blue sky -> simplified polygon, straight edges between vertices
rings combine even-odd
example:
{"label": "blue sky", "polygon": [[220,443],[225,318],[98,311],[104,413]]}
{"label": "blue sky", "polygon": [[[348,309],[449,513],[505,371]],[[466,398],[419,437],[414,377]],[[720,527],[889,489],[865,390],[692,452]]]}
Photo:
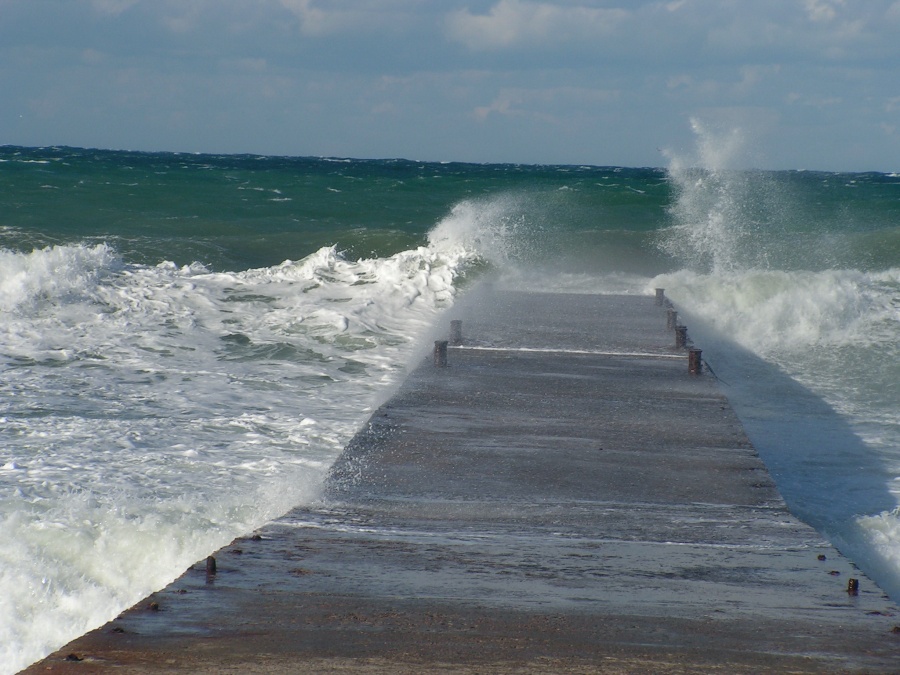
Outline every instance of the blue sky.
{"label": "blue sky", "polygon": [[695,126],[706,128],[711,138],[741,136],[740,163],[767,168],[900,171],[900,0],[0,0],[0,144],[84,146],[121,149],[321,156],[402,157],[420,160],[665,166],[669,155],[688,153],[696,146]]}

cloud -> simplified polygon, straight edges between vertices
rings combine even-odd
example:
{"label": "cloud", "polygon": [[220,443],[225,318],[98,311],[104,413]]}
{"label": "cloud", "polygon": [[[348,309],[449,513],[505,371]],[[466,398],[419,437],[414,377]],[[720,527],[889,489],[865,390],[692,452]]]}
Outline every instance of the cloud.
{"label": "cloud", "polygon": [[763,66],[753,65],[744,66],[740,68],[741,80],[734,86],[734,90],[738,95],[745,96],[749,95],[755,91],[758,86],[771,76],[777,76],[781,70],[781,66],[776,64]]}
{"label": "cloud", "polygon": [[822,109],[842,105],[844,102],[843,98],[839,96],[815,95],[806,95],[793,91],[786,96],[786,102],[791,105],[800,105]]}
{"label": "cloud", "polygon": [[91,48],[89,48],[82,51],[80,56],[83,63],[92,66],[101,65],[106,59],[106,55],[99,51]]}
{"label": "cloud", "polygon": [[540,89],[518,88],[503,88],[490,104],[475,108],[473,115],[478,121],[483,121],[493,114],[504,116],[529,116],[551,121],[555,121],[564,116],[566,110],[581,109],[585,106],[597,107],[615,100],[620,96],[620,92],[613,90],[596,89],[568,86]]}
{"label": "cloud", "polygon": [[249,58],[239,58],[234,63],[235,70],[253,73],[260,73],[266,71],[267,67],[267,60],[263,58]]}
{"label": "cloud", "polygon": [[561,6],[547,2],[533,2],[526,0],[500,0],[485,14],[474,14],[467,8],[449,14],[446,20],[446,32],[448,37],[474,51],[493,50],[522,45],[527,46],[561,44],[574,40],[594,39],[610,35],[622,21],[629,17],[629,11],[617,8],[609,9],[580,6],[570,7]]}
{"label": "cloud", "polygon": [[[900,131],[887,143],[879,123],[897,127],[899,0],[452,0],[0,0],[0,80],[5,110],[32,113],[26,127],[15,118],[0,118],[9,142],[95,144],[100,146],[331,153],[528,161],[598,161],[641,165],[657,160],[655,148],[690,136],[684,120],[700,112],[712,117],[777,115],[779,139],[774,154],[782,165],[895,167]],[[870,160],[850,159],[843,140],[852,126],[868,133]],[[817,139],[828,134],[830,146],[806,142],[814,125]]]}
{"label": "cloud", "polygon": [[671,91],[689,95],[692,98],[701,97],[705,99],[718,93],[721,88],[719,82],[709,79],[705,79],[699,80],[690,74],[682,73],[668,78],[666,82],[667,89]]}
{"label": "cloud", "polygon": [[837,15],[837,7],[845,4],[843,0],[805,0],[804,5],[809,19],[814,22],[826,22],[835,19]]}
{"label": "cloud", "polygon": [[168,14],[162,17],[162,22],[168,29],[174,33],[183,34],[194,32],[202,22],[201,16],[203,15],[205,7],[199,2],[194,1],[179,4],[175,14]]}
{"label": "cloud", "polygon": [[136,4],[140,0],[91,0],[91,5],[96,12],[104,15],[117,16]]}
{"label": "cloud", "polygon": [[333,30],[335,26],[334,15],[330,15],[314,5],[313,0],[280,0],[281,4],[288,10],[294,14],[300,21],[301,27],[301,31],[308,34],[321,34]]}
{"label": "cloud", "polygon": [[373,32],[385,30],[392,32],[398,28],[405,26],[419,3],[415,0],[278,0],[279,4],[291,13],[299,20],[300,32],[307,36],[322,36],[350,32]]}

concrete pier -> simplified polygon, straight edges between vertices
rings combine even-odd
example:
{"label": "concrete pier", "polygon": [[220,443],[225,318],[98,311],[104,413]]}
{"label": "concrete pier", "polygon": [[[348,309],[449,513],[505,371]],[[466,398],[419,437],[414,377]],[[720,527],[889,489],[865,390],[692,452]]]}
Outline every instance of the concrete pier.
{"label": "concrete pier", "polygon": [[[690,374],[686,349],[675,349],[665,306],[651,297],[524,294],[486,291],[470,295],[449,318],[463,320],[462,344],[448,346],[446,367],[435,367],[427,353],[396,396],[376,412],[333,467],[321,504],[296,510],[216,553],[216,574],[208,575],[205,559],[167,588],[25,671],[29,673],[423,673],[590,673],[895,673],[900,665],[900,611],[877,587],[810,528],[792,517],[711,373]],[[848,593],[849,579],[858,579],[858,593]]]}

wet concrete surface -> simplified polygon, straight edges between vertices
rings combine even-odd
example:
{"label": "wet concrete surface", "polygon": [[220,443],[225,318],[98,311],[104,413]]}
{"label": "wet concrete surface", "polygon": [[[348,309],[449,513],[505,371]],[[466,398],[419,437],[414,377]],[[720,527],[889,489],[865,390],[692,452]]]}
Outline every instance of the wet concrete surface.
{"label": "wet concrete surface", "polygon": [[[434,368],[429,354],[390,401],[381,407],[334,465],[321,504],[296,510],[216,553],[217,574],[209,577],[202,562],[172,584],[107,625],[72,643],[25,672],[598,672],[623,673],[900,672],[900,615],[896,606],[849,561],[790,513],[712,375],[689,375],[685,351],[675,349],[665,310],[649,297],[527,294],[484,290],[471,294],[448,318],[462,318],[464,343],[449,349],[448,368]],[[859,580],[859,594],[846,592],[850,577]]]}

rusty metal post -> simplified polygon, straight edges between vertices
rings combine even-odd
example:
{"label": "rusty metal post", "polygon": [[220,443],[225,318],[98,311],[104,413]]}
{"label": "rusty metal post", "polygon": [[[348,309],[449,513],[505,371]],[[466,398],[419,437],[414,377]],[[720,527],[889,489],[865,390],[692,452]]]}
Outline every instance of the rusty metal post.
{"label": "rusty metal post", "polygon": [[447,356],[448,340],[439,340],[434,342],[434,367],[447,367]]}
{"label": "rusty metal post", "polygon": [[858,595],[859,589],[859,580],[851,577],[848,581],[848,585],[847,590],[848,594],[853,595]]}
{"label": "rusty metal post", "polygon": [[702,360],[701,358],[702,350],[693,348],[688,351],[688,356],[689,374],[698,375],[702,373]]}
{"label": "rusty metal post", "polygon": [[463,343],[462,332],[462,320],[452,320],[450,323],[450,343],[454,345],[460,345]]}
{"label": "rusty metal post", "polygon": [[680,349],[685,348],[687,344],[687,326],[675,326],[675,348]]}
{"label": "rusty metal post", "polygon": [[665,295],[664,294],[664,289],[660,288],[655,288],[656,298],[656,305],[661,306],[664,304]]}
{"label": "rusty metal post", "polygon": [[671,308],[667,310],[667,330],[674,330],[677,325],[677,311]]}
{"label": "rusty metal post", "polygon": [[207,585],[211,585],[215,583],[215,581],[217,572],[216,557],[209,555],[206,560],[206,574],[205,576]]}

